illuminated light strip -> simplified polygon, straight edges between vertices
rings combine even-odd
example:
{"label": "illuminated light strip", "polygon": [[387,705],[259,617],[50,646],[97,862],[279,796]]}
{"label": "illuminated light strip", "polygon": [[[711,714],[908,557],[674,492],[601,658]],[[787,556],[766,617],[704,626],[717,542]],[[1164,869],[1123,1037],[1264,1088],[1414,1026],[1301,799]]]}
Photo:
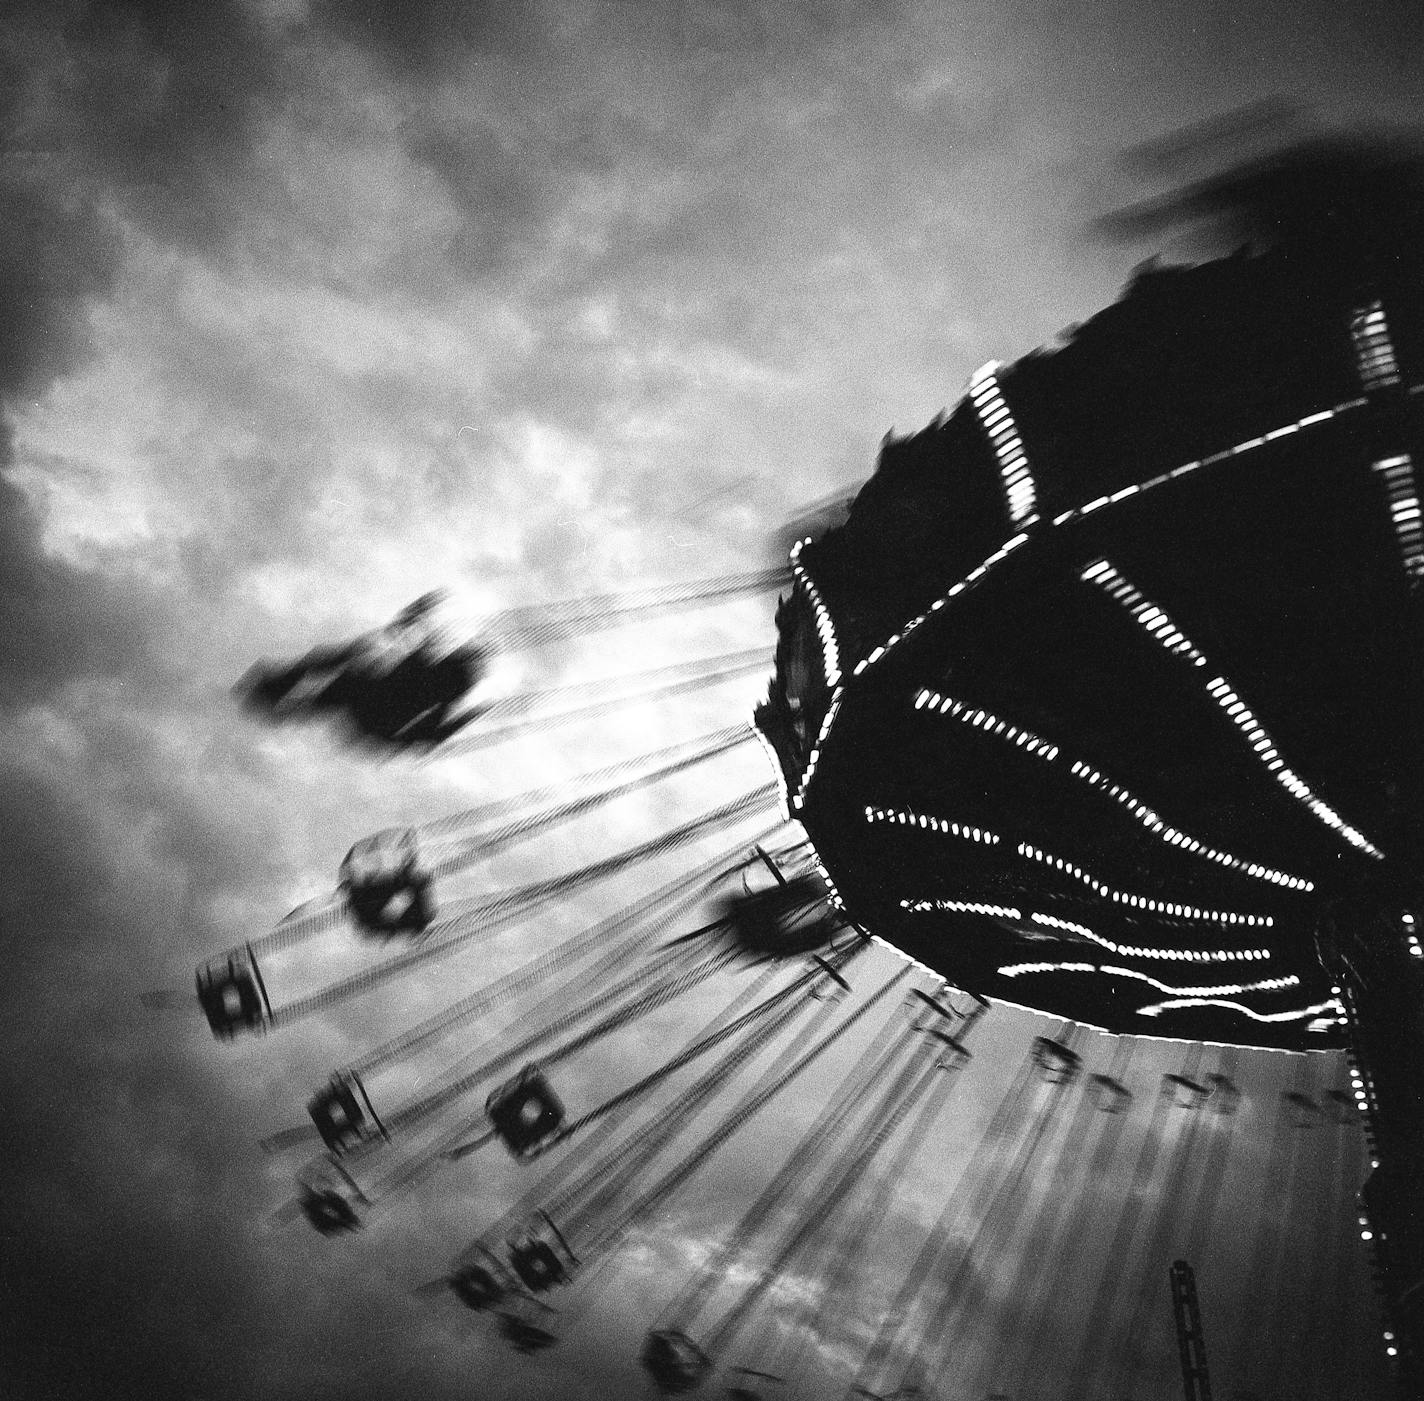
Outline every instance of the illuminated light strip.
{"label": "illuminated light strip", "polygon": [[[1254,752],[1279,783],[1328,827],[1340,834],[1347,842],[1375,858],[1383,860],[1384,854],[1323,801],[1284,763],[1267,732],[1223,677],[1217,676],[1205,686],[1208,692],[1250,743]],[[1187,657],[1195,667],[1207,667],[1207,659],[1175,626],[1163,611],[1155,607],[1105,560],[1099,560],[1081,572],[1080,578],[1098,586],[1126,608],[1139,623],[1165,647]]]}
{"label": "illuminated light strip", "polygon": [[914,913],[937,912],[972,913],[992,917],[1019,920],[1023,917],[1021,911],[1015,908],[977,902],[938,899],[913,901],[902,899],[899,903],[902,909]]}
{"label": "illuminated light strip", "polygon": [[978,584],[988,573],[1030,538],[1027,533],[1021,532],[1008,540],[961,580],[950,588],[947,593],[934,601],[928,610],[909,621],[904,626],[855,665],[852,675],[859,676],[879,660],[925,622],[932,614],[946,607],[951,600]]}
{"label": "illuminated light strip", "polygon": [[1373,391],[1400,384],[1401,378],[1398,364],[1382,304],[1378,299],[1354,312],[1350,324],[1350,333],[1355,352],[1356,366],[1365,389]]}
{"label": "illuminated light strip", "polygon": [[[1087,763],[1074,760],[1068,772],[1095,788],[1107,793],[1127,809],[1140,823],[1166,843],[1256,878],[1294,890],[1313,891],[1314,882],[1230,855],[1189,836],[1166,823],[1150,807]],[[1059,755],[1058,747],[981,709],[975,709],[962,702],[923,688],[915,695],[915,709],[931,709],[1005,737],[1030,753],[1051,761]]]}
{"label": "illuminated light strip", "polygon": [[1163,992],[1176,996],[1211,998],[1236,995],[1259,991],[1276,991],[1298,986],[1301,980],[1295,975],[1242,984],[1200,987],[1173,987],[1139,971],[1112,965],[1073,963],[1025,963],[999,967],[998,973],[1009,978],[1033,973],[1063,971],[1090,971],[1108,975],[1125,977],[1144,982]]}
{"label": "illuminated light strip", "polygon": [[1019,526],[1036,519],[1036,489],[1023,444],[997,378],[999,362],[990,361],[975,372],[970,381],[969,391],[981,424],[989,437],[998,463],[1007,501],[1009,518],[1014,525]]}
{"label": "illuminated light strip", "polygon": [[[867,932],[869,941],[903,962],[916,968],[929,977],[943,981],[943,973],[931,967],[880,935]],[[1141,1032],[1134,1034],[1140,1039],[1163,1045],[1233,1049],[1237,1043]],[[1298,1050],[1275,1046],[1252,1046],[1253,1053],[1305,1056],[1336,1055],[1334,1050]],[[1042,1015],[1042,1009],[996,994],[985,999],[992,1007],[1004,1007],[1037,1015]],[[1113,1034],[1108,1028],[1089,1021],[1080,1020],[1076,1024],[1082,1030],[1105,1034]],[[1312,1022],[1306,1030],[1330,1030],[1332,1023],[1326,1022],[1320,1025]]]}
{"label": "illuminated light strip", "polygon": [[1101,897],[1139,910],[1190,920],[1268,928],[1274,927],[1274,918],[1268,915],[1250,915],[1232,911],[1206,910],[1196,906],[1158,900],[1151,897],[1127,893],[1108,886],[1073,863],[1053,856],[1025,841],[1017,846],[1018,854],[1054,868],[1080,881]]}
{"label": "illuminated light strip", "polygon": [[1390,513],[1403,558],[1404,571],[1413,581],[1424,577],[1424,525],[1421,521],[1421,504],[1415,477],[1413,461],[1409,455],[1399,455],[1374,462],[1371,468],[1383,477]]}
{"label": "illuminated light strip", "polygon": [[811,849],[812,860],[818,873],[826,884],[829,900],[834,907],[843,912],[848,912],[845,904],[834,881],[813,845]]}
{"label": "illuminated light strip", "polygon": [[[1154,1017],[1165,1011],[1194,1006],[1217,1006],[1240,1013],[1256,1021],[1266,1023],[1300,1020],[1309,1017],[1317,1017],[1326,1012],[1333,1013],[1338,1005],[1332,1000],[1292,1011],[1273,1013],[1259,1013],[1239,1003],[1215,998],[1181,998],[1167,1001],[1138,1009],[1138,1015]],[[1330,1030],[1331,1022],[1323,1019],[1319,1025],[1313,1024],[1306,1029],[1324,1032]]]}
{"label": "illuminated light strip", "polygon": [[843,691],[838,689],[834,694],[828,707],[817,739],[809,753],[807,767],[801,778],[797,793],[793,796],[792,807],[798,810],[804,806],[804,800],[807,789],[819,763],[822,749],[834,723],[842,700]]}
{"label": "illuminated light strip", "polygon": [[941,713],[992,733],[1002,735],[1029,753],[1042,756],[1050,762],[1060,754],[1058,747],[1028,731],[1012,725],[984,710],[944,696],[940,693],[921,689],[915,697],[915,707],[936,709]]}
{"label": "illuminated light strip", "polygon": [[868,806],[863,809],[866,823],[891,823],[917,827],[990,845],[997,844],[1002,840],[999,836],[985,829],[914,812],[909,810],[876,808]]}
{"label": "illuminated light strip", "polygon": [[1029,917],[1033,922],[1079,935],[1121,956],[1130,956],[1162,961],[1219,962],[1238,961],[1263,961],[1271,958],[1271,951],[1266,949],[1226,950],[1179,949],[1144,947],[1119,944],[1081,924],[1050,915],[1033,912]]}
{"label": "illuminated light strip", "polygon": [[827,683],[832,689],[832,695],[817,738],[809,753],[807,765],[791,798],[791,808],[798,810],[804,806],[805,795],[820,759],[822,749],[829,735],[840,706],[842,695],[839,646],[831,616],[823,601],[813,580],[800,562],[801,553],[810,537],[795,544],[791,552],[790,560],[795,580],[800,583],[812,605],[814,619],[821,642]]}
{"label": "illuminated light strip", "polygon": [[795,544],[789,556],[794,578],[803,588],[812,606],[816,628],[822,644],[824,666],[827,684],[834,689],[839,685],[841,679],[839,646],[831,616],[822,599],[816,585],[800,562],[800,557],[805,545],[811,542],[809,537]]}
{"label": "illuminated light strip", "polygon": [[[1062,526],[1132,496],[1158,488],[1174,480],[1255,450],[1272,442],[1326,422],[1336,417],[1367,406],[1368,400],[1364,397],[1348,400],[1212,454],[1186,462],[1173,469],[1108,495],[1101,496],[1086,504],[1063,512],[1053,518],[1053,526]],[[1411,389],[1411,393],[1424,392],[1424,385]]]}
{"label": "illuminated light strip", "polygon": [[780,815],[785,821],[791,821],[790,796],[780,757],[774,747],[752,719],[748,723],[771,764],[778,790],[778,807]]}

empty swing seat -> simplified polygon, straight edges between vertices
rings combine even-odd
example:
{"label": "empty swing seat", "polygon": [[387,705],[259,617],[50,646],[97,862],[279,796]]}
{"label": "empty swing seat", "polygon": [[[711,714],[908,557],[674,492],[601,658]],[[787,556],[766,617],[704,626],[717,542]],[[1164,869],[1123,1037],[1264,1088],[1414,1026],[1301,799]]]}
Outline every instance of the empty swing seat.
{"label": "empty swing seat", "polygon": [[648,1334],[639,1360],[660,1391],[666,1394],[682,1394],[699,1386],[711,1367],[711,1359],[684,1334],[674,1330],[656,1330]]}
{"label": "empty swing seat", "polygon": [[487,1100],[487,1114],[495,1131],[517,1157],[532,1157],[550,1145],[557,1136],[564,1119],[564,1108],[545,1077],[537,1068],[531,1065],[525,1068],[517,1077],[494,1091]]}
{"label": "empty swing seat", "polygon": [[309,1102],[308,1111],[326,1147],[338,1155],[351,1145],[361,1141],[365,1136],[366,1115],[358,1102],[356,1086],[343,1075],[333,1076],[331,1083]]}
{"label": "empty swing seat", "polygon": [[552,1245],[545,1241],[532,1238],[510,1248],[510,1265],[523,1283],[533,1292],[543,1292],[569,1279],[569,1264]]}
{"label": "empty swing seat", "polygon": [[468,1308],[478,1311],[489,1309],[500,1302],[505,1297],[506,1290],[492,1270],[480,1264],[472,1264],[462,1268],[448,1277],[447,1284],[458,1300]]}
{"label": "empty swing seat", "polygon": [[299,1206],[307,1220],[320,1234],[329,1236],[358,1229],[360,1225],[359,1217],[352,1203],[338,1191],[333,1188],[318,1188],[302,1186]]}
{"label": "empty swing seat", "polygon": [[1197,1108],[1206,1101],[1210,1092],[1207,1086],[1180,1075],[1165,1074],[1162,1083],[1162,1092],[1164,1096],[1170,1096],[1176,1106],[1184,1108]]}
{"label": "empty swing seat", "polygon": [[505,1312],[497,1315],[501,1333],[519,1352],[530,1353],[542,1350],[554,1345],[558,1339],[552,1332],[514,1314]]}
{"label": "empty swing seat", "polygon": [[231,1039],[242,1030],[262,1030],[267,1020],[263,999],[252,964],[236,954],[198,970],[196,977],[197,997],[211,1029],[218,1039]]}
{"label": "empty swing seat", "polygon": [[339,876],[353,920],[365,932],[386,935],[424,931],[435,916],[431,876],[420,868],[415,832],[408,828],[382,830],[355,843],[341,864]]}
{"label": "empty swing seat", "polygon": [[1215,1113],[1222,1115],[1231,1115],[1237,1111],[1241,1098],[1241,1091],[1229,1078],[1218,1074],[1213,1074],[1206,1077],[1210,1088],[1210,1104]]}
{"label": "empty swing seat", "polygon": [[1132,1094],[1120,1081],[1105,1075],[1095,1075],[1090,1078],[1088,1089],[1089,1094],[1095,1107],[1107,1113],[1119,1113],[1125,1111],[1131,1103]]}
{"label": "empty swing seat", "polygon": [[1033,1060],[1047,1082],[1057,1084],[1070,1083],[1077,1079],[1081,1066],[1081,1059],[1076,1052],[1061,1043],[1046,1037],[1035,1037],[1031,1052]]}

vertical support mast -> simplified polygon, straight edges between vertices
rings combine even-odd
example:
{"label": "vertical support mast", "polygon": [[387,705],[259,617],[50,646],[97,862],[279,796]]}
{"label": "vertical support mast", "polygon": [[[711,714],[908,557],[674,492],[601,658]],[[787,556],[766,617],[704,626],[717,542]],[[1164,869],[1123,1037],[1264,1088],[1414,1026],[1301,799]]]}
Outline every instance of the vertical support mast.
{"label": "vertical support mast", "polygon": [[1186,1261],[1176,1260],[1170,1268],[1169,1278],[1183,1378],[1185,1401],[1211,1401],[1211,1392],[1193,1269]]}

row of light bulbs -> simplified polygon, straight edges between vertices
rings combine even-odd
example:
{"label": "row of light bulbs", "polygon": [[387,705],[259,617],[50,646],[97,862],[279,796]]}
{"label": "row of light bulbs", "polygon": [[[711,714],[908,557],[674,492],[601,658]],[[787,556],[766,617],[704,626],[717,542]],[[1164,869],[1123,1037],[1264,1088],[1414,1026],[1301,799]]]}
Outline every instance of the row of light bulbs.
{"label": "row of light bulbs", "polygon": [[1000,975],[1011,978],[1027,974],[1054,972],[1090,972],[1139,980],[1171,996],[1212,998],[1226,997],[1260,991],[1277,991],[1300,985],[1300,979],[1295,975],[1252,982],[1200,987],[1173,987],[1143,972],[1119,966],[1080,962],[1030,962],[1002,966],[997,970]]}
{"label": "row of light bulbs", "polygon": [[1268,915],[1251,915],[1233,911],[1211,910],[1183,903],[1161,901],[1151,897],[1127,893],[1108,886],[1074,863],[1052,855],[1037,847],[1025,842],[1018,845],[1017,850],[1020,855],[1050,866],[1082,882],[1103,898],[1137,909],[1179,918],[1253,927],[1274,927],[1274,918]]}
{"label": "row of light bulbs", "polygon": [[1034,912],[1029,916],[1033,922],[1072,933],[1089,940],[1121,956],[1130,956],[1162,961],[1218,962],[1235,961],[1263,961],[1272,958],[1270,949],[1179,949],[1146,947],[1120,944],[1079,923],[1051,915]]}
{"label": "row of light bulbs", "polygon": [[[1259,759],[1288,792],[1310,810],[1323,823],[1343,836],[1350,844],[1380,860],[1384,854],[1361,833],[1345,821],[1286,766],[1264,728],[1222,676],[1216,676],[1205,687],[1223,711],[1248,740]],[[1099,560],[1081,572],[1081,579],[1097,585],[1125,607],[1139,623],[1172,650],[1187,656],[1196,667],[1207,667],[1207,658],[1173,625],[1165,613],[1150,602],[1106,560]]]}
{"label": "row of light bulbs", "polygon": [[791,807],[799,810],[804,806],[805,796],[821,756],[821,751],[837,716],[842,695],[839,644],[831,616],[813,580],[799,559],[804,547],[811,542],[809,536],[794,546],[790,558],[794,579],[803,589],[811,605],[817,631],[821,641],[827,685],[832,688],[832,694],[816,740],[810,749],[806,767],[800,778],[795,794],[791,797]]}
{"label": "row of light bulbs", "polygon": [[999,467],[1006,495],[1010,520],[1017,527],[1036,519],[1036,488],[1023,444],[997,378],[998,362],[990,361],[975,372],[970,381],[969,393],[980,421],[990,439]]}
{"label": "row of light bulbs", "polygon": [[866,806],[863,811],[867,823],[891,823],[918,827],[989,845],[996,845],[1002,840],[999,836],[985,829],[903,809],[889,809]]}
{"label": "row of light bulbs", "polygon": [[1029,540],[1029,533],[1021,532],[1010,538],[943,595],[932,603],[929,609],[912,619],[855,665],[852,674],[859,676],[926,621],[932,614],[941,610],[952,600],[973,587],[998,565]]}
{"label": "row of light bulbs", "polygon": [[[1230,855],[1191,837],[1166,823],[1147,805],[1095,768],[1081,761],[1073,761],[1069,772],[1109,795],[1120,803],[1150,831],[1167,843],[1262,880],[1289,888],[1308,892],[1315,888],[1312,882]],[[914,697],[915,708],[936,710],[941,714],[960,719],[1010,740],[1030,753],[1051,761],[1059,756],[1059,747],[990,713],[923,687]]]}
{"label": "row of light bulbs", "polygon": [[1023,914],[1016,908],[986,903],[943,899],[929,900],[915,900],[901,899],[900,908],[913,913],[940,912],[973,913],[996,918],[1020,920]]}
{"label": "row of light bulbs", "polygon": [[1240,1003],[1228,999],[1191,997],[1167,1000],[1139,1008],[1139,1015],[1154,1017],[1164,1012],[1192,1007],[1215,1006],[1238,1013],[1260,1023],[1276,1023],[1316,1018],[1305,1029],[1325,1033],[1333,1023],[1333,1017],[1321,1017],[1321,1013],[1333,1013],[1338,1004],[1328,1000],[1308,1007],[1273,1013],[1262,1013]]}
{"label": "row of light bulbs", "polygon": [[[1157,961],[1202,962],[1266,961],[1272,957],[1271,950],[1263,948],[1241,949],[1182,949],[1136,946],[1119,944],[1076,922],[1037,912],[1030,912],[1029,919],[1035,923],[1081,936],[1120,956],[1137,957]],[[978,902],[940,898],[936,899],[901,899],[898,904],[902,910],[913,913],[949,912],[977,914],[1016,921],[1024,917],[1018,908]]]}
{"label": "row of light bulbs", "polygon": [[1365,407],[1369,400],[1362,397],[1348,400],[1199,459],[1194,459],[1139,483],[1099,497],[1082,506],[1066,510],[1053,518],[1053,526],[1060,526],[1093,513],[1134,495],[1154,489],[1174,480],[1255,450],[1268,444],[1329,421],[1341,415]]}
{"label": "row of light bulbs", "polygon": [[1412,457],[1404,454],[1375,461],[1372,468],[1384,478],[1390,513],[1400,547],[1406,574],[1415,580],[1424,574],[1424,528],[1421,524],[1421,505],[1416,484]]}
{"label": "row of light bulbs", "polygon": [[1378,299],[1356,310],[1351,320],[1350,331],[1355,353],[1356,366],[1366,391],[1372,392],[1399,384],[1401,378],[1382,303]]}

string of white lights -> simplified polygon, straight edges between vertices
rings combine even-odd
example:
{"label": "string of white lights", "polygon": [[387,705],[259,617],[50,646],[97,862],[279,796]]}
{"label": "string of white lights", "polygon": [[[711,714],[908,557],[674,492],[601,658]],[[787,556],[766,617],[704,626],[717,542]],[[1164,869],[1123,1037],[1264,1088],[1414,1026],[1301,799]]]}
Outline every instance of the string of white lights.
{"label": "string of white lights", "polygon": [[1412,458],[1406,453],[1374,461],[1372,468],[1383,478],[1390,514],[1400,548],[1405,572],[1413,583],[1424,577],[1424,526],[1421,522],[1421,502]]}
{"label": "string of white lights", "polygon": [[[1358,397],[1313,413],[1260,435],[1198,459],[1194,459],[1139,483],[1130,485],[1063,512],[1053,518],[1053,526],[1062,526],[1126,499],[1151,490],[1198,471],[1254,451],[1268,444],[1320,425],[1367,406],[1368,398]],[[1031,538],[1027,532],[1020,532],[1007,541],[926,610],[912,619],[855,664],[852,674],[858,676],[875,664],[936,612],[942,610],[955,598],[974,586],[998,564]],[[1422,385],[1411,388],[1411,393],[1424,391]],[[1037,517],[1025,517],[1025,524],[1031,524]]]}
{"label": "string of white lights", "polygon": [[[1068,769],[1072,776],[1109,795],[1122,805],[1149,831],[1166,843],[1261,880],[1288,888],[1308,892],[1314,889],[1313,882],[1232,855],[1193,838],[1168,824],[1146,804],[1092,766],[1075,760]],[[915,697],[914,708],[934,710],[1008,739],[1028,752],[1049,761],[1056,759],[1060,752],[1057,746],[988,712],[922,687]]]}
{"label": "string of white lights", "polygon": [[839,646],[832,619],[815,583],[799,560],[804,547],[811,542],[808,537],[796,543],[790,553],[790,562],[795,582],[801,586],[811,605],[814,621],[822,646],[824,667],[827,684],[832,688],[837,687],[841,680]]}
{"label": "string of white lights", "polygon": [[1188,904],[1158,900],[1152,897],[1125,892],[1109,886],[1074,863],[1052,855],[1038,847],[1022,841],[1016,848],[1019,855],[1056,869],[1086,885],[1102,898],[1136,909],[1182,919],[1251,927],[1274,927],[1273,916],[1246,914],[1233,911],[1211,910]]}
{"label": "string of white lights", "polygon": [[1109,495],[1103,495],[1079,507],[1072,508],[1054,517],[1053,526],[1061,526],[1128,498],[1155,489],[1172,481],[1253,451],[1266,445],[1364,407],[1368,404],[1368,399],[1361,397],[1343,402],[1201,458],[1192,460],[1142,482],[1125,487]]}
{"label": "string of white lights", "polygon": [[791,808],[798,810],[804,806],[805,795],[819,762],[822,749],[829,735],[840,707],[842,695],[839,644],[831,617],[813,580],[800,561],[802,550],[810,541],[809,537],[793,546],[790,558],[794,579],[803,589],[810,603],[821,643],[827,684],[832,688],[832,694],[817,737],[809,752],[806,767],[791,798]]}
{"label": "string of white lights", "polygon": [[[1321,799],[1284,762],[1267,732],[1222,676],[1217,676],[1205,686],[1222,710],[1249,741],[1254,752],[1279,783],[1319,819],[1355,847],[1380,860],[1384,854]],[[1122,606],[1165,647],[1188,658],[1195,667],[1207,668],[1207,659],[1173,623],[1163,610],[1150,602],[1107,561],[1100,559],[1082,571],[1080,578],[1099,587]]]}
{"label": "string of white lights", "polygon": [[1283,990],[1300,985],[1300,977],[1292,975],[1246,983],[1196,987],[1174,987],[1140,971],[1113,965],[1074,963],[1033,962],[1002,966],[997,971],[1003,976],[1011,978],[1028,974],[1067,971],[1088,971],[1138,980],[1172,996],[1213,998],[1240,995],[1252,992]]}
{"label": "string of white lights", "polygon": [[[1267,961],[1273,956],[1267,948],[1235,949],[1187,949],[1139,946],[1119,944],[1076,922],[1037,912],[1030,912],[1028,918],[1033,922],[1080,936],[1120,956],[1137,957],[1158,961],[1213,963],[1244,961]],[[934,899],[901,899],[898,906],[909,913],[969,913],[1004,919],[1020,920],[1024,917],[1018,908],[971,901],[938,898]]]}
{"label": "string of white lights", "polygon": [[[1188,1007],[1217,1006],[1242,1014],[1258,1022],[1269,1023],[1300,1020],[1310,1017],[1318,1017],[1323,1013],[1334,1013],[1337,1004],[1330,1000],[1303,1008],[1273,1013],[1260,1013],[1242,1004],[1223,999],[1190,997],[1170,1000],[1138,1008],[1138,1015],[1154,1017],[1164,1012]],[[1306,1029],[1323,1032],[1329,1030],[1333,1023],[1333,1014],[1329,1019],[1325,1019],[1318,1025],[1313,1024]]]}
{"label": "string of white lights", "polygon": [[[1404,569],[1412,584],[1424,576],[1424,530],[1421,526],[1421,507],[1412,458],[1407,453],[1374,461],[1371,468],[1383,478],[1390,514],[1403,559]],[[1349,324],[1357,371],[1367,393],[1376,393],[1401,384],[1400,371],[1383,304],[1377,299],[1355,311]]]}
{"label": "string of white lights", "polygon": [[863,810],[866,823],[890,823],[917,827],[989,845],[997,844],[1002,840],[999,836],[983,828],[903,809],[890,809],[867,806]]}
{"label": "string of white lights", "polygon": [[1021,911],[1016,908],[986,903],[943,899],[927,900],[910,900],[902,899],[899,903],[902,909],[915,913],[937,912],[970,913],[992,917],[1019,920],[1023,917]]}
{"label": "string of white lights", "polygon": [[1023,444],[996,375],[1000,364],[991,360],[975,372],[970,381],[969,393],[980,421],[990,439],[998,464],[1006,496],[1010,521],[1017,527],[1036,519],[1036,488]]}
{"label": "string of white lights", "polygon": [[769,761],[776,781],[779,813],[783,820],[791,821],[790,794],[779,754],[768,738],[752,719],[748,724],[767,757]]}
{"label": "string of white lights", "polygon": [[1262,961],[1270,959],[1272,955],[1270,949],[1183,949],[1129,945],[1120,944],[1079,923],[1051,915],[1034,912],[1029,917],[1033,922],[1074,934],[1091,941],[1121,956],[1129,956],[1161,961],[1201,962]]}
{"label": "string of white lights", "polygon": [[1378,299],[1356,310],[1351,318],[1350,333],[1354,349],[1357,368],[1366,391],[1374,391],[1399,384],[1401,379],[1399,368],[1382,303]]}
{"label": "string of white lights", "polygon": [[1016,550],[1029,540],[1029,534],[1022,532],[1010,538],[943,595],[932,603],[929,609],[912,619],[855,665],[852,675],[859,676],[923,624],[932,614],[941,610],[952,600],[979,583],[993,569]]}
{"label": "string of white lights", "polygon": [[832,697],[822,722],[818,736],[809,753],[806,769],[802,776],[797,790],[792,799],[792,808],[799,810],[804,806],[805,795],[821,758],[822,750],[833,726],[841,704],[843,693],[842,689],[837,689]]}

